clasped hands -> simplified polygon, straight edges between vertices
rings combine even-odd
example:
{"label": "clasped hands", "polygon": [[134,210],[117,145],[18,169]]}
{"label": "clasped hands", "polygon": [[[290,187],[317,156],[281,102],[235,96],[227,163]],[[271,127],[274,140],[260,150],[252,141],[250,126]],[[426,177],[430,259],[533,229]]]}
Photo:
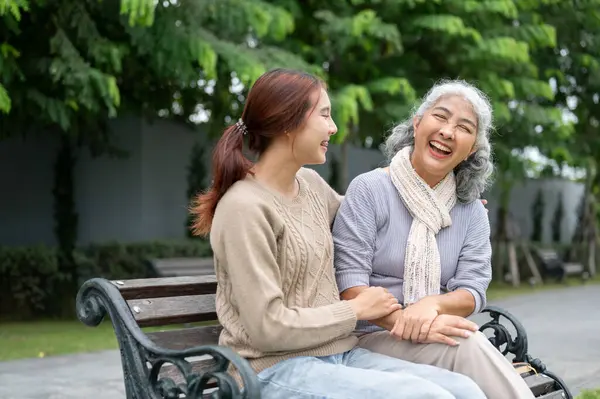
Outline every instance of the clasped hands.
{"label": "clasped hands", "polygon": [[400,311],[394,326],[390,333],[399,339],[406,340],[410,340],[414,343],[441,343],[453,346],[459,345],[459,342],[451,337],[460,337],[467,338],[477,331],[478,327],[475,323],[460,316],[447,314],[440,314],[437,306],[434,301],[426,297]]}
{"label": "clasped hands", "polygon": [[433,297],[426,297],[403,309],[396,299],[387,289],[380,287],[369,287],[360,292],[355,298],[349,301],[359,320],[373,320],[398,315],[394,325],[390,333],[399,339],[410,340],[415,343],[441,343],[456,347],[459,343],[451,337],[468,337],[478,330],[478,325],[460,316],[445,314],[440,314],[439,306]]}

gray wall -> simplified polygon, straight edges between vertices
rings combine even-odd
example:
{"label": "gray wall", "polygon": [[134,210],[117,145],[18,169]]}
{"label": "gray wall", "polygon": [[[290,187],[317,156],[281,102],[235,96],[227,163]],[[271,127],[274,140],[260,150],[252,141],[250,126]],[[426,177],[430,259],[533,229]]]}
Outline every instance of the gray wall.
{"label": "gray wall", "polygon": [[[79,214],[79,238],[81,244],[114,240],[126,242],[157,239],[174,239],[185,237],[184,227],[187,213],[186,178],[191,149],[196,140],[205,140],[206,136],[185,127],[162,121],[151,124],[132,118],[121,118],[111,125],[122,148],[130,152],[125,160],[102,157],[94,159],[84,150],[78,154],[78,162],[75,172],[76,189],[75,193],[77,210]],[[54,244],[52,204],[53,163],[58,142],[52,137],[44,134],[24,139],[16,138],[0,141],[0,185],[3,189],[0,196],[0,244],[11,245]],[[563,240],[568,242],[575,226],[575,213],[583,188],[580,184],[559,180],[542,181],[530,181],[514,188],[511,198],[511,212],[518,222],[524,235],[529,238],[531,230],[531,207],[538,188],[543,187],[547,192],[544,237],[550,239],[550,225],[558,192],[564,192],[565,214]],[[349,147],[349,179],[384,163],[383,155],[377,151]],[[497,204],[495,190],[485,195],[489,202],[491,224],[495,224]],[[313,167],[326,179],[330,178],[330,164]],[[339,148],[332,146],[330,153],[339,158]]]}
{"label": "gray wall", "polygon": [[57,147],[57,142],[47,135],[32,135],[26,140],[16,138],[0,142],[0,208],[0,244],[21,244],[54,243],[53,231],[51,191],[53,182],[52,166]]}
{"label": "gray wall", "polygon": [[[521,237],[525,239],[530,239],[533,229],[533,205],[539,190],[542,189],[545,205],[542,220],[542,241],[548,243],[552,238],[552,223],[560,195],[563,195],[563,215],[561,241],[565,243],[569,243],[577,225],[577,213],[584,189],[583,184],[561,179],[545,179],[535,180],[531,179],[515,185],[512,190],[509,203],[510,215],[519,228]],[[499,196],[497,189],[493,188],[484,196],[488,201],[488,206],[492,227],[496,226]]]}
{"label": "gray wall", "polygon": [[[112,124],[119,147],[129,152],[125,159],[104,157],[92,158],[87,150],[82,150],[77,155],[78,160],[74,175],[76,184],[75,200],[79,217],[79,238],[81,244],[114,240],[127,242],[144,240],[178,238],[183,237],[187,209],[186,188],[186,175],[190,153],[195,140],[202,140],[202,135],[184,127],[160,121],[154,124],[148,124],[132,118],[122,118]],[[54,244],[52,204],[53,164],[58,142],[47,134],[22,140],[14,138],[0,142],[0,184],[4,189],[0,198],[0,244],[17,245]]]}

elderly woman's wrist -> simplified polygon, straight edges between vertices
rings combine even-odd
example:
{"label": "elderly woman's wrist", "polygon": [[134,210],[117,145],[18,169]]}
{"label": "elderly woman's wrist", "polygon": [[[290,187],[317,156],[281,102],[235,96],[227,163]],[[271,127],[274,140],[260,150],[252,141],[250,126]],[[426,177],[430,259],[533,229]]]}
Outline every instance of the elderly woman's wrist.
{"label": "elderly woman's wrist", "polygon": [[443,312],[443,304],[440,295],[432,295],[423,298],[419,301],[429,308],[435,310],[438,314],[442,314]]}

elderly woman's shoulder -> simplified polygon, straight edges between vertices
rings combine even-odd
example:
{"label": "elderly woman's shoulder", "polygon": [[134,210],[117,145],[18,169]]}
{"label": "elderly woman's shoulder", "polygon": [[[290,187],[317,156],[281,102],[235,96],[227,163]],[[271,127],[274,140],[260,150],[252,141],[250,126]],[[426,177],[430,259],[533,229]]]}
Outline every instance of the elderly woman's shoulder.
{"label": "elderly woman's shoulder", "polygon": [[465,213],[469,214],[472,220],[488,220],[488,210],[481,201],[481,199],[476,199],[472,201],[467,203],[460,203],[456,204],[462,208]]}

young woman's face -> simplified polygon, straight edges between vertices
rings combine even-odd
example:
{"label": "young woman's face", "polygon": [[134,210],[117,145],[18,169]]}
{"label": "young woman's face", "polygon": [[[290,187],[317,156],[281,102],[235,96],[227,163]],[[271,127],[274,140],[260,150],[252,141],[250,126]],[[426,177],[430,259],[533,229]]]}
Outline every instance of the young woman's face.
{"label": "young woman's face", "polygon": [[453,95],[440,98],[421,118],[415,118],[413,122],[415,143],[412,158],[413,167],[422,178],[430,184],[436,184],[441,180],[461,162],[465,160],[473,153],[478,130],[477,117],[470,102],[460,96]]}
{"label": "young woman's face", "polygon": [[311,104],[315,104],[308,113],[306,121],[302,128],[292,134],[291,140],[293,153],[296,160],[302,165],[317,164],[325,164],[328,147],[330,137],[337,132],[337,127],[331,116],[331,105],[329,97],[326,91],[322,88],[311,95]]}

